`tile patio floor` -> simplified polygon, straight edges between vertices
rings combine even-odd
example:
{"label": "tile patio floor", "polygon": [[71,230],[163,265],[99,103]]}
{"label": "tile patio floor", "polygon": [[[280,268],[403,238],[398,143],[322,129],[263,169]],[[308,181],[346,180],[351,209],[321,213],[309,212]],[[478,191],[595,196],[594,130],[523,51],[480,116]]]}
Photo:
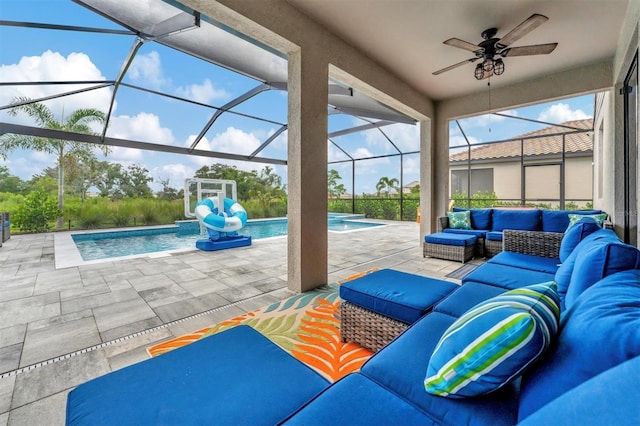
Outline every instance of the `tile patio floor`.
{"label": "tile patio floor", "polygon": [[[55,257],[65,253],[54,253],[54,233],[13,236],[0,247],[0,425],[64,425],[67,393],[74,387],[90,379],[148,358],[146,347],[261,307],[293,295],[287,288],[287,238],[283,237],[254,241],[252,246],[219,252],[190,251],[161,256],[145,257],[55,269]],[[440,278],[459,267],[459,263],[422,257],[419,235],[419,225],[415,223],[378,221],[389,225],[345,233],[329,232],[329,281],[334,281],[374,267],[391,267],[399,270]]]}

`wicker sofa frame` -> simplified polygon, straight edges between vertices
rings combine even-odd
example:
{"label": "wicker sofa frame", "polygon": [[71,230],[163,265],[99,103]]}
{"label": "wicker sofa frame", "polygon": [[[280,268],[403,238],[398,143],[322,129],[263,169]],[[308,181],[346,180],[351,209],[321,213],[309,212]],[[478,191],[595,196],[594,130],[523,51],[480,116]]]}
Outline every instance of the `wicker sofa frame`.
{"label": "wicker sofa frame", "polygon": [[343,300],[340,305],[341,315],[341,337],[344,342],[354,342],[374,352],[378,351],[389,343],[408,328],[409,324],[404,323]]}

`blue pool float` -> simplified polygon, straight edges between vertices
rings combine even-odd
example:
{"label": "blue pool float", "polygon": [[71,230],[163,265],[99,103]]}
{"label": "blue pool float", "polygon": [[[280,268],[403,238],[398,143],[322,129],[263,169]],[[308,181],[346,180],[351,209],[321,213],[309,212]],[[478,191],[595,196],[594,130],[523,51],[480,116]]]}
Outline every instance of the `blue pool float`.
{"label": "blue pool float", "polygon": [[222,210],[218,207],[219,202],[217,197],[209,197],[198,202],[195,208],[195,214],[199,221],[208,229],[219,232],[231,233],[239,230],[246,224],[247,218],[247,214],[245,210],[239,203],[232,199],[228,198],[224,198],[224,205]]}

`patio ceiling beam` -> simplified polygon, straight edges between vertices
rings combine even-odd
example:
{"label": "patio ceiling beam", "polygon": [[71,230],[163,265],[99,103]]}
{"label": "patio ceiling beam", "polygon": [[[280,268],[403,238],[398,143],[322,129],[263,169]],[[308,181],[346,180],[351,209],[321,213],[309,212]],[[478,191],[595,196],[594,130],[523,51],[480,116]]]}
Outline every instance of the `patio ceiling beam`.
{"label": "patio ceiling beam", "polygon": [[335,131],[328,134],[329,138],[333,138],[363,131],[381,127],[389,125],[396,124],[395,122],[389,121],[380,121],[376,122],[371,122],[367,124],[346,129]]}
{"label": "patio ceiling beam", "polygon": [[86,32],[99,33],[122,35],[136,35],[135,32],[128,30],[122,30],[98,28],[77,26],[63,25],[39,23],[14,21],[0,20],[0,26],[24,27],[27,28],[45,29]]}
{"label": "patio ceiling beam", "polygon": [[58,98],[75,94],[81,93],[106,87],[110,86],[115,83],[110,81],[99,85],[87,88],[85,88],[59,94],[47,96],[41,98],[35,99],[31,99],[16,103],[13,103],[2,106],[0,106],[0,110],[8,109],[20,106],[41,102]]}
{"label": "patio ceiling beam", "polygon": [[145,42],[141,37],[137,37],[133,44],[131,49],[128,54],[124,62],[115,81],[113,90],[111,98],[102,133],[102,140],[105,139],[116,96],[119,86],[123,79],[135,56],[144,43]]}
{"label": "patio ceiling beam", "polygon": [[283,132],[289,127],[285,124],[286,125],[282,125],[279,129],[257,148],[254,152],[249,155],[249,158],[253,159],[254,157],[264,149]]}
{"label": "patio ceiling beam", "polygon": [[209,130],[220,115],[232,108],[240,104],[265,91],[273,89],[272,84],[264,83],[259,85],[230,101],[218,109],[212,116],[189,147],[190,150],[196,149],[195,148]]}
{"label": "patio ceiling beam", "polygon": [[364,108],[350,107],[339,107],[333,106],[336,110],[340,111],[345,114],[360,117],[360,118],[365,117],[389,121],[406,124],[414,124],[417,122],[410,118],[394,114],[368,110]]}
{"label": "patio ceiling beam", "polygon": [[181,12],[159,23],[150,25],[142,29],[141,32],[144,38],[148,40],[156,40],[180,33],[200,27],[200,13],[196,12],[192,14]]}
{"label": "patio ceiling beam", "polygon": [[350,160],[342,160],[332,161],[327,164],[335,164],[348,162],[355,161],[362,161],[369,160],[386,158],[393,157],[408,155],[420,154],[420,151],[410,151],[412,152],[398,153],[390,154],[386,154],[374,156],[362,158],[354,158]]}
{"label": "patio ceiling beam", "polygon": [[0,122],[0,134],[7,133],[46,138],[105,145],[153,151],[170,153],[240,161],[244,161],[280,165],[288,165],[286,160],[267,158],[260,158],[259,161],[251,159],[246,155],[242,155],[212,151],[196,150],[190,150],[185,147],[158,144],[107,137],[103,138],[97,135],[83,134],[57,130]]}
{"label": "patio ceiling beam", "polygon": [[28,81],[12,82],[0,82],[0,86],[28,86],[35,85],[33,86],[44,85],[68,85],[91,84],[104,84],[102,83],[114,84],[116,81],[100,80],[88,80],[84,81],[44,81],[32,82]]}

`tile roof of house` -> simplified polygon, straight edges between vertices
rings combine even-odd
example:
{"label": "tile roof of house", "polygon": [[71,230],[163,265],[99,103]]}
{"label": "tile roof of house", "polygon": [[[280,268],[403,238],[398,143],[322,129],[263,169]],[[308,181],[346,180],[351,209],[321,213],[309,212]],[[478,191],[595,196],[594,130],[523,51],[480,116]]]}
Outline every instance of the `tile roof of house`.
{"label": "tile roof of house", "polygon": [[[562,150],[562,136],[556,134],[571,130],[564,127],[556,126],[552,126],[517,136],[512,139],[533,138],[525,141],[524,152],[525,156],[560,154]],[[507,142],[487,144],[471,148],[471,160],[477,160],[516,157],[521,156],[521,144],[519,140]],[[566,134],[565,139],[565,153],[587,153],[593,151],[593,141],[592,134],[588,132]],[[565,122],[561,125],[582,129],[593,129],[593,119],[584,119]],[[467,161],[468,150],[449,155],[449,162]],[[557,136],[544,136],[553,134]]]}

